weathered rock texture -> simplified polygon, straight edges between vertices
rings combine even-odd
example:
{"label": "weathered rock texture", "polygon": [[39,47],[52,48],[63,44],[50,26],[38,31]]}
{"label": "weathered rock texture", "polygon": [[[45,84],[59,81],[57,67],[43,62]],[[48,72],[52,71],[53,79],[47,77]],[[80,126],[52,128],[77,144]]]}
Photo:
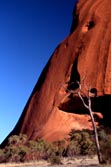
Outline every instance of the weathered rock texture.
{"label": "weathered rock texture", "polygon": [[66,88],[75,90],[77,87],[71,87],[71,83],[76,81],[80,81],[82,85],[82,92],[87,93],[83,83],[83,78],[86,87],[91,89],[94,88],[97,92],[97,97],[93,98],[92,107],[96,116],[96,121],[101,124],[110,125],[110,114],[111,104],[107,101],[110,99],[111,91],[111,0],[79,0],[74,11],[73,16],[73,21],[70,34],[55,50],[48,63],[44,69],[31,95],[17,124],[11,134],[16,134],[23,133],[27,134],[30,139],[35,139],[39,137],[42,137],[50,141],[62,139],[68,137],[68,133],[73,129],[80,129],[91,128],[92,126],[90,118],[88,112],[83,105],[79,97],[73,95],[68,93]]}

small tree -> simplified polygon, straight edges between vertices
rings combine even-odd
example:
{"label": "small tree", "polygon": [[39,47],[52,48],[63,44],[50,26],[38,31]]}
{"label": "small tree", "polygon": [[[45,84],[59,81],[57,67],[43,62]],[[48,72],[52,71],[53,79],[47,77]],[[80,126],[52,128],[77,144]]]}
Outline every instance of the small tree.
{"label": "small tree", "polygon": [[[78,87],[77,90],[72,90],[67,88],[67,90],[71,95],[71,93],[73,94],[77,94],[78,96],[81,100],[85,108],[88,109],[90,117],[91,117],[91,120],[94,132],[95,140],[96,149],[99,163],[101,164],[103,162],[102,159],[101,153],[100,150],[100,146],[98,136],[96,125],[94,119],[93,113],[91,105],[91,96],[95,95],[93,92],[92,95],[90,89],[87,88],[85,84],[84,84],[86,91],[87,89],[87,94],[83,93],[81,85],[82,84],[78,81],[74,82],[70,84],[76,84],[76,87]],[[88,104],[85,102],[84,97],[87,98],[88,102]],[[84,80],[83,78],[82,82]]]}

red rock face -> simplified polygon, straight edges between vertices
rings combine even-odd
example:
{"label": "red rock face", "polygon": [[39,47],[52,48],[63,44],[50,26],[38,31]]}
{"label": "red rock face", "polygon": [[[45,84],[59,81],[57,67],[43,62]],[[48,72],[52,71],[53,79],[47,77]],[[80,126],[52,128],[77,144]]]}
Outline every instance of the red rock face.
{"label": "red rock face", "polygon": [[[65,90],[70,89],[77,89],[75,88],[70,88],[71,83],[77,81],[81,82],[82,87],[82,91],[86,94],[87,92],[85,87],[97,90],[97,97],[93,98],[92,107],[96,116],[96,120],[98,123],[110,125],[110,111],[111,107],[108,101],[110,99],[111,91],[111,0],[80,0],[77,4],[76,9],[73,16],[74,17],[73,21],[70,35],[56,48],[53,54],[48,63],[44,69],[31,95],[17,124],[11,134],[17,134],[24,133],[28,135],[29,139],[35,139],[39,137],[42,137],[50,141],[58,140],[60,139],[67,138],[69,133],[73,129],[88,129],[92,128],[91,121],[88,112],[83,105],[79,97],[70,94]],[[82,82],[84,77],[84,83]]]}

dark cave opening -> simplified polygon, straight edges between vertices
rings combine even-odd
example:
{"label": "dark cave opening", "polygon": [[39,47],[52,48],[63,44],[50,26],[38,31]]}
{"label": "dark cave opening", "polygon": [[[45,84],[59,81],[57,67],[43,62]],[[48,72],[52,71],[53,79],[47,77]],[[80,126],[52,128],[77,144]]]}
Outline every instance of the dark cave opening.
{"label": "dark cave opening", "polygon": [[88,24],[88,30],[92,29],[95,25],[94,21],[89,21]]}
{"label": "dark cave opening", "polygon": [[107,128],[107,126],[111,127],[111,102],[110,104],[111,99],[111,95],[103,95],[105,96],[101,96],[95,97],[92,101],[92,107],[93,111],[102,113],[103,117],[102,124],[106,126]]}
{"label": "dark cave opening", "polygon": [[[103,95],[105,96],[101,96],[91,97],[91,104],[92,110],[95,114],[94,115],[95,120],[100,124],[98,125],[104,125],[106,127],[111,127],[111,105],[110,103],[111,99],[111,95]],[[84,115],[86,114],[90,114],[89,113],[88,109],[84,106],[82,101],[81,100],[78,96],[74,96],[72,93],[71,95],[68,96],[70,97],[66,97],[68,98],[63,101],[65,102],[60,103],[58,107],[61,110],[65,112]],[[103,116],[104,117],[100,119],[96,114],[97,113],[101,113]],[[85,96],[84,99],[84,100],[86,104],[88,104],[88,100]]]}
{"label": "dark cave opening", "polygon": [[77,56],[74,61],[71,72],[70,80],[68,84],[68,90],[74,90],[78,88],[79,86],[77,82],[78,80],[80,83],[80,76],[77,69],[78,60],[78,56]]}

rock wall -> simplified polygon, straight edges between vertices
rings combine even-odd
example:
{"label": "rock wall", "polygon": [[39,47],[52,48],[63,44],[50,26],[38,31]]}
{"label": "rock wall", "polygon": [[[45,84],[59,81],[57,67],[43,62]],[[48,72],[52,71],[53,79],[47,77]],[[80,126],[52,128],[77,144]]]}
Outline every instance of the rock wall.
{"label": "rock wall", "polygon": [[[68,135],[71,129],[88,129],[92,128],[91,121],[88,112],[83,105],[79,97],[72,94],[67,91],[67,89],[76,90],[78,87],[71,87],[71,83],[75,83],[77,81],[81,82],[83,94],[87,94],[87,88],[92,90],[96,90],[97,96],[93,100],[92,105],[96,119],[97,123],[104,123],[110,121],[110,116],[109,112],[111,108],[108,102],[110,98],[111,92],[111,30],[111,0],[79,0],[73,13],[73,22],[71,28],[71,33],[55,50],[49,61],[43,71],[26,105],[18,122],[13,131],[9,135],[13,134],[17,134],[24,133],[28,135],[29,139],[35,139],[39,137],[42,137],[49,141],[60,140],[58,139],[68,138]],[[107,112],[104,111],[107,107]]]}

